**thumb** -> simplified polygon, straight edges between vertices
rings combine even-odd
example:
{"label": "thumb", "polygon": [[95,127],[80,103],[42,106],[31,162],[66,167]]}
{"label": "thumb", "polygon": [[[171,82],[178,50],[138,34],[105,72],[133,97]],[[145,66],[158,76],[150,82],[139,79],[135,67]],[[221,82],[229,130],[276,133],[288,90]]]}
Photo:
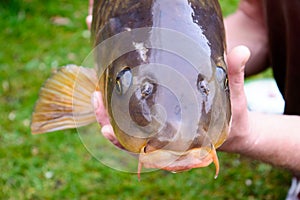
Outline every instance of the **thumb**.
{"label": "thumb", "polygon": [[102,95],[100,91],[95,91],[92,95],[91,103],[95,110],[94,109],[96,119],[101,126],[107,125],[110,124],[109,118],[105,107],[102,99]]}
{"label": "thumb", "polygon": [[[239,104],[246,104],[246,99],[244,91],[244,74],[245,65],[248,60],[250,56],[250,51],[247,47],[243,46],[238,46],[232,49],[232,50],[227,56],[228,72],[229,84],[232,102]],[[246,106],[244,105],[239,105],[242,106]]]}

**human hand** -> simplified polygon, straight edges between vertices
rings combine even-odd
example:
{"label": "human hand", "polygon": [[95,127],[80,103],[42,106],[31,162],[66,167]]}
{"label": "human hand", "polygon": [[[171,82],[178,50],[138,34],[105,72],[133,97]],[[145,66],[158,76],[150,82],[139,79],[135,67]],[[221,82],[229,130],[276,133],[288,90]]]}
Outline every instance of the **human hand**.
{"label": "human hand", "polygon": [[226,39],[226,44],[228,52],[232,51],[234,47],[241,45],[247,46],[251,51],[251,57],[248,59],[245,70],[246,75],[249,76],[260,72],[269,67],[269,60],[268,53],[269,55],[268,33],[265,21],[264,15],[264,11],[262,5],[261,0],[240,0],[238,8],[235,12],[228,16],[224,18],[224,22]]}
{"label": "human hand", "polygon": [[248,48],[244,46],[237,46],[231,50],[227,56],[228,71],[228,75],[230,92],[231,102],[232,116],[232,120],[230,132],[227,140],[220,148],[220,150],[231,152],[234,152],[241,147],[245,148],[245,141],[247,144],[247,139],[250,138],[250,129],[249,112],[247,108],[247,101],[244,90],[244,83],[245,65],[248,60],[250,56],[250,52]]}
{"label": "human hand", "polygon": [[244,67],[250,55],[249,50],[243,46],[239,46],[234,48],[228,55],[227,59],[228,69],[228,74],[230,91],[232,110],[232,120],[231,129],[228,137],[224,144],[219,148],[220,150],[232,153],[238,153],[247,157],[277,166],[292,170],[296,172],[300,172],[300,157],[296,152],[300,152],[300,137],[299,133],[300,121],[300,117],[293,115],[275,115],[256,112],[248,111],[247,106],[247,102],[243,86],[244,84]]}
{"label": "human hand", "polygon": [[121,144],[120,144],[115,136],[113,129],[110,123],[109,118],[102,99],[102,95],[100,91],[96,91],[93,93],[92,100],[92,104],[94,108],[97,122],[101,125],[101,131],[104,137],[111,141],[112,143],[120,148],[123,148]]}

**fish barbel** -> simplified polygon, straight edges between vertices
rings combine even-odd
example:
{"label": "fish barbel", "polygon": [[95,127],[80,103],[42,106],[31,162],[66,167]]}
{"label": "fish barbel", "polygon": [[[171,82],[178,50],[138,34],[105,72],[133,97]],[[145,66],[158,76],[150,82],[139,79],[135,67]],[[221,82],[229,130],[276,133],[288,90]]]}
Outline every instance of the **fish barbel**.
{"label": "fish barbel", "polygon": [[[111,46],[103,51],[96,51],[96,68],[92,69],[70,65],[62,68],[49,79],[42,88],[33,114],[31,127],[32,133],[41,133],[88,125],[96,120],[91,99],[94,90],[100,90],[115,136],[126,151],[139,154],[139,172],[141,167],[162,169],[176,172],[206,166],[213,162],[216,166],[216,177],[219,171],[219,165],[216,150],[225,140],[228,134],[231,117],[231,111],[227,75],[227,68],[224,58],[226,47],[223,20],[221,10],[217,0],[100,0],[94,2],[92,30],[92,39],[96,48],[108,39],[123,33],[130,34],[126,40],[114,40]],[[172,31],[191,40],[197,44],[208,62],[190,63],[183,57],[167,50],[155,48],[150,48],[154,38],[157,43],[164,43],[168,37],[161,41],[158,39],[161,32],[171,34]],[[125,42],[132,50],[113,58],[120,52]],[[193,54],[197,49],[192,46],[187,47],[188,54]],[[172,43],[178,43],[185,49],[184,39]],[[105,59],[112,59],[108,66],[103,65]],[[74,91],[75,82],[80,90]],[[142,34],[138,34],[136,30],[142,30]],[[76,114],[76,124],[73,118]]]}

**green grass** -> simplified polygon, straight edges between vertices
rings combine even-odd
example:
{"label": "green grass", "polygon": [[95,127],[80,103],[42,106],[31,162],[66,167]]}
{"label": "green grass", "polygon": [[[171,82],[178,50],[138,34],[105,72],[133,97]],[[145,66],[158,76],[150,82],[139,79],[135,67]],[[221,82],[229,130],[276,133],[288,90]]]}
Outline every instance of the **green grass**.
{"label": "green grass", "polygon": [[[70,63],[81,64],[91,48],[85,24],[85,17],[87,13],[88,1],[78,1],[64,0],[60,1],[14,0],[6,0],[0,2],[0,91],[0,171],[0,199],[283,199],[290,184],[290,176],[287,172],[256,161],[252,161],[237,155],[220,153],[221,171],[217,180],[213,180],[214,168],[211,164],[210,167],[177,174],[173,174],[162,171],[142,174],[142,181],[138,181],[136,175],[116,171],[106,167],[90,155],[81,142],[75,130],[63,131],[41,135],[30,135],[29,124],[32,110],[40,88],[46,78],[50,76],[51,72],[58,67]],[[221,4],[226,15],[236,9],[237,0],[222,0]],[[63,25],[55,25],[51,19],[58,16],[68,18],[70,23]]]}

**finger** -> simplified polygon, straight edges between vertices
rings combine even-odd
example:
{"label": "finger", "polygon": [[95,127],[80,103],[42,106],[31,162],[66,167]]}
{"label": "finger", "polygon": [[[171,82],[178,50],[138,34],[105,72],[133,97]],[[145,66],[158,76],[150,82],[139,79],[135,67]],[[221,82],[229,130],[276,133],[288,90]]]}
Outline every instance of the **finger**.
{"label": "finger", "polygon": [[[244,46],[237,46],[229,53],[227,57],[228,68],[229,88],[230,86],[231,100],[235,103],[242,104],[246,104],[246,99],[244,91],[244,74],[245,65],[248,60],[250,56],[250,52],[248,48]],[[236,104],[235,107],[237,106]]]}
{"label": "finger", "polygon": [[226,141],[219,149],[227,151],[231,151],[237,143],[234,141],[239,141],[235,139],[238,138],[244,133],[247,126],[248,119],[247,108],[247,102],[244,90],[244,73],[245,65],[250,56],[250,52],[248,48],[244,46],[238,46],[233,48],[227,56],[228,72],[229,85],[230,89],[230,94],[232,114],[232,119],[230,132],[229,136]]}
{"label": "finger", "polygon": [[113,129],[111,125],[105,108],[103,103],[102,96],[101,92],[97,91],[95,91],[92,96],[92,104],[95,110],[96,120],[97,118],[98,123],[102,126],[101,131],[104,137],[111,141],[115,146],[119,146],[118,147],[123,149],[123,147],[118,141],[115,136]]}
{"label": "finger", "polygon": [[92,17],[92,15],[88,15],[86,18],[86,23],[89,31],[91,29]]}
{"label": "finger", "polygon": [[99,124],[102,126],[110,124],[110,123],[107,112],[104,106],[103,100],[102,99],[102,95],[100,91],[95,91],[92,96],[92,104],[94,108],[95,112],[96,118]]}
{"label": "finger", "polygon": [[94,1],[93,0],[89,0],[88,15],[86,18],[86,23],[89,30],[91,29],[92,17],[93,5]]}
{"label": "finger", "polygon": [[102,133],[104,137],[110,140],[111,141],[115,140],[116,139],[114,135],[113,129],[111,125],[104,125],[101,130]]}
{"label": "finger", "polygon": [[124,149],[124,148],[119,142],[116,138],[112,127],[109,123],[109,125],[104,125],[101,130],[102,133],[104,137],[108,139],[110,141],[116,146],[122,149]]}
{"label": "finger", "polygon": [[94,0],[89,0],[89,6],[88,11],[88,15],[92,15],[93,7]]}

